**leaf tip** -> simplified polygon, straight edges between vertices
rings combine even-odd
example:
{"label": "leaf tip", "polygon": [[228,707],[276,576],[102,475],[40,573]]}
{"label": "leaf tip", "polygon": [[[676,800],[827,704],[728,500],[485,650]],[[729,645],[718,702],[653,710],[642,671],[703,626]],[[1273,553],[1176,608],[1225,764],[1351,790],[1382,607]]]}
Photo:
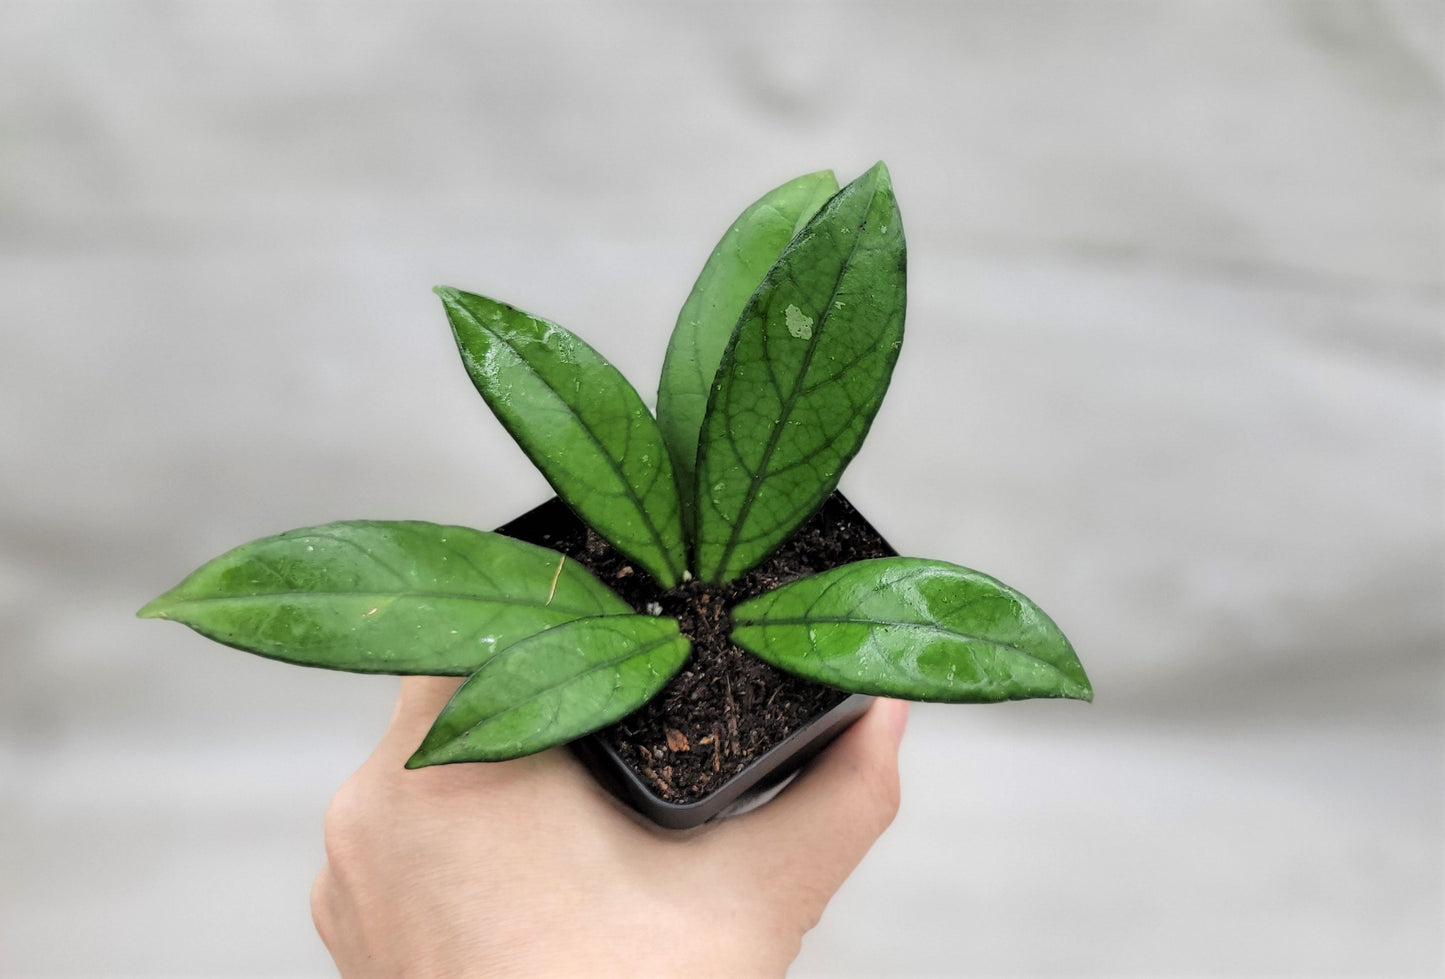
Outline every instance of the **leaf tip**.
{"label": "leaf tip", "polygon": [[433,287],[433,291],[444,303],[450,304],[459,300],[460,292],[456,288],[444,285],[438,285]]}
{"label": "leaf tip", "polygon": [[448,757],[447,749],[451,740],[437,728],[443,718],[439,715],[418,746],[404,764],[405,769],[412,770],[442,764],[454,759]]}
{"label": "leaf tip", "polygon": [[168,617],[169,604],[167,600],[169,592],[157,597],[146,604],[135,613],[137,618],[148,619],[163,619]]}

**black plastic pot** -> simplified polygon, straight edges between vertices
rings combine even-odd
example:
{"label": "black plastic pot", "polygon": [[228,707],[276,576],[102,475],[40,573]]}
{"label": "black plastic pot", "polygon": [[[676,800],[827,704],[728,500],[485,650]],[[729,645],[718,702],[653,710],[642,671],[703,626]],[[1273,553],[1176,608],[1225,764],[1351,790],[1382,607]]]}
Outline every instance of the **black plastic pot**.
{"label": "black plastic pot", "polygon": [[[707,795],[685,804],[662,799],[645,783],[600,732],[575,741],[570,746],[597,779],[612,794],[660,826],[672,829],[690,829],[716,817],[740,813],[763,803],[779,792],[798,771],[867,710],[875,698],[855,693],[812,719]],[[528,542],[567,551],[586,535],[585,527],[561,500],[554,498],[498,528],[498,532]],[[821,508],[838,518],[853,521],[875,536],[875,531],[841,493],[834,493]]]}
{"label": "black plastic pot", "polygon": [[809,761],[866,711],[875,698],[857,693],[821,715],[758,758],[724,784],[701,799],[688,803],[673,803],[659,797],[641,780],[606,740],[595,733],[572,744],[572,748],[609,791],[660,826],[672,829],[689,829],[719,816],[742,812],[768,801]]}

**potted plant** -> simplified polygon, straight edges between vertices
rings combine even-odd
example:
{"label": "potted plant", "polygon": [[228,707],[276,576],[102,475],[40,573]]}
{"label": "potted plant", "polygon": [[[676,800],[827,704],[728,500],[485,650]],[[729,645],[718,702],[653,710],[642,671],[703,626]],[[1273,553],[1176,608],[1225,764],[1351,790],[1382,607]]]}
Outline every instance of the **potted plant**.
{"label": "potted plant", "polygon": [[612,789],[665,826],[692,826],[776,782],[861,713],[873,696],[948,702],[989,702],[1038,697],[1092,698],[1092,688],[1071,646],[1050,619],[1022,594],[988,576],[947,562],[898,556],[835,490],[842,472],[859,448],[886,391],[903,337],[906,253],[902,225],[887,169],[880,163],[840,190],[830,171],[805,175],[775,189],[744,211],[719,242],[680,313],[664,362],[656,419],[630,384],[601,355],[563,327],[480,295],[438,287],[465,367],[483,398],[559,495],[495,533],[414,521],[345,521],[252,541],[209,562],[139,611],[141,616],[176,620],[221,643],[296,664],[359,672],[466,676],[406,766],[506,760],[572,741]]}

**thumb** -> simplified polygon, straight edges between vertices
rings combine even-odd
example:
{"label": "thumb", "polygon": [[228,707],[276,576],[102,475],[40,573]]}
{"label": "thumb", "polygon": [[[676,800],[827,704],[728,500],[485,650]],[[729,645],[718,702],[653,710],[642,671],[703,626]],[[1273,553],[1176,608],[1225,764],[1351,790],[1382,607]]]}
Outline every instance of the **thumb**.
{"label": "thumb", "polygon": [[401,680],[398,698],[386,731],[373,756],[378,757],[388,765],[400,765],[412,754],[464,678],[421,676],[404,676]]}
{"label": "thumb", "polygon": [[424,723],[428,727],[465,679],[460,677],[405,676],[401,680],[398,699],[390,723],[394,727],[398,725],[409,728],[414,728]]}
{"label": "thumb", "polygon": [[770,888],[781,888],[795,895],[800,887],[805,897],[815,897],[813,915],[821,914],[824,905],[892,821],[899,807],[898,751],[908,715],[908,702],[880,698],[859,721],[841,736],[775,800],[756,811],[722,823],[713,838],[726,851],[725,858],[760,875]]}
{"label": "thumb", "polygon": [[[443,709],[464,681],[463,677],[407,676],[402,678],[397,702],[386,731],[371,758],[372,763],[379,764],[394,776],[400,777],[404,771],[404,764],[415,751]],[[446,767],[454,770],[442,774],[435,768],[423,769],[427,774],[409,773],[408,781],[416,785],[418,777],[430,780],[444,779],[454,785],[467,778],[467,784],[504,778],[534,777],[537,772],[550,772],[553,777],[586,786],[589,781],[582,779],[579,765],[566,750],[552,749],[512,761]],[[603,797],[603,790],[592,784],[593,795]]]}

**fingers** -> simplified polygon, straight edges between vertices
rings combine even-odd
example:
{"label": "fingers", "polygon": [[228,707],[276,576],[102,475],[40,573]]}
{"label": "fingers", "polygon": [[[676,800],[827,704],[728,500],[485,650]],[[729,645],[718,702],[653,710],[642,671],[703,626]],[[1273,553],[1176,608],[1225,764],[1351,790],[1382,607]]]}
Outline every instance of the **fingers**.
{"label": "fingers", "polygon": [[895,817],[899,803],[898,751],[907,718],[907,702],[881,699],[775,800],[758,810],[720,825],[714,837],[728,861],[739,861],[775,888],[801,888],[817,907],[810,909],[813,919]]}

